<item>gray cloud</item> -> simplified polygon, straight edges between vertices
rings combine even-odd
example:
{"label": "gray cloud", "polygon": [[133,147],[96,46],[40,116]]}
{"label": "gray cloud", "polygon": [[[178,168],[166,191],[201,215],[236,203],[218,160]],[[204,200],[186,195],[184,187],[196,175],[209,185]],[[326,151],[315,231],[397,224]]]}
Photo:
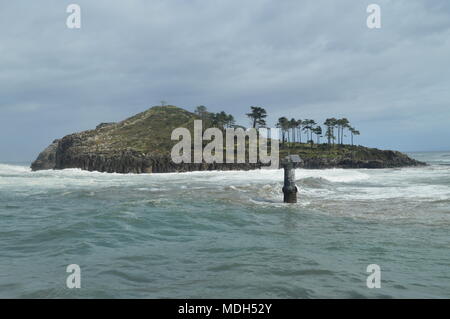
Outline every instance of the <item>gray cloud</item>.
{"label": "gray cloud", "polygon": [[[0,161],[30,160],[52,140],[69,133],[94,127],[99,122],[119,120],[165,100],[172,104],[191,109],[202,103],[215,111],[223,109],[234,114],[244,124],[248,124],[244,114],[250,105],[262,105],[269,111],[271,124],[279,117],[314,118],[321,121],[330,116],[347,116],[362,132],[359,142],[366,145],[407,150],[425,150],[450,149],[448,120],[450,116],[449,100],[450,6],[447,0],[424,1],[388,0],[366,1],[354,0],[284,1],[252,0],[183,1],[173,0],[89,1],[85,0],[65,1],[48,0],[34,1],[17,0],[2,3],[0,9]],[[370,31],[365,25],[367,5],[373,2],[381,4],[383,29]],[[67,5],[73,2],[80,4],[82,11],[82,30],[68,30],[65,25]]]}

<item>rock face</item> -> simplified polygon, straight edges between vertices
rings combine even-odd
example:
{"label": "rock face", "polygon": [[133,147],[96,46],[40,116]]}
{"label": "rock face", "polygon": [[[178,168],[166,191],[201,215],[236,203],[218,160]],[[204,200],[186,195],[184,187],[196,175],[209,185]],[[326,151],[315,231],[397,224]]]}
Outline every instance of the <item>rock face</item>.
{"label": "rock face", "polygon": [[60,140],[55,140],[55,141],[42,152],[41,152],[36,160],[32,163],[31,167],[33,171],[40,170],[45,170],[52,169],[56,168],[56,160],[57,150],[59,143]]}
{"label": "rock face", "polygon": [[371,169],[390,168],[414,166],[422,166],[426,165],[425,163],[412,159],[405,154],[397,151],[383,150],[376,150],[386,159],[370,159],[366,160],[349,158],[310,158],[304,159],[304,163],[299,166],[311,169],[336,168],[367,168]]}
{"label": "rock face", "polygon": [[[262,168],[262,163],[253,164],[249,163],[239,164],[174,164],[170,157],[170,151],[176,142],[171,140],[171,133],[174,128],[185,127],[192,130],[193,122],[198,116],[185,110],[172,106],[163,107],[155,107],[118,123],[103,123],[97,126],[95,130],[86,131],[69,135],[55,141],[43,151],[31,165],[32,170],[79,168],[84,170],[117,173],[155,173],[178,172],[208,170],[248,170]],[[300,166],[306,168],[381,168],[426,165],[398,152],[346,146],[338,153],[330,157],[326,150],[318,150],[314,153],[299,153],[304,161]],[[280,153],[281,159],[287,151],[281,148]]]}

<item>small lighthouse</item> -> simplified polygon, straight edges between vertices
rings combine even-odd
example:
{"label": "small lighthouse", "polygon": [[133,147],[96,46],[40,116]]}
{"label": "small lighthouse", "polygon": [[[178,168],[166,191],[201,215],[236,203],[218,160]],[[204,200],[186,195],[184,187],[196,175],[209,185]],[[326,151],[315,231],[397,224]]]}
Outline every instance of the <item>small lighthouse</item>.
{"label": "small lighthouse", "polygon": [[295,164],[301,163],[301,158],[297,155],[287,155],[282,162],[282,166],[284,169],[284,185],[282,189],[284,196],[284,203],[297,203],[297,194],[298,190],[295,181]]}

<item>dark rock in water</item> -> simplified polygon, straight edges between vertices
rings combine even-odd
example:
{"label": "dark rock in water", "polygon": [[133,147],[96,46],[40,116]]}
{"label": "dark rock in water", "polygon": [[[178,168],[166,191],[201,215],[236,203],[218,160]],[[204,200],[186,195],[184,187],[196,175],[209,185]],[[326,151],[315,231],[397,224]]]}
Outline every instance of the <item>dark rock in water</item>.
{"label": "dark rock in water", "polygon": [[32,163],[31,168],[34,171],[39,170],[43,170],[54,169],[56,166],[56,158],[57,150],[59,143],[60,140],[55,140],[55,141],[42,152],[41,152],[36,160]]}
{"label": "dark rock in water", "polygon": [[325,157],[316,157],[304,158],[304,164],[297,167],[300,167],[313,169],[334,168],[364,168],[375,169],[388,168],[422,166],[427,164],[416,160],[415,160],[400,152],[396,151],[386,150],[370,149],[359,146],[345,146],[348,148],[357,150],[360,154],[362,150],[365,153],[369,152],[369,154],[365,154],[365,158],[359,158],[355,154],[355,158],[337,156],[333,158]]}
{"label": "dark rock in water", "polygon": [[[171,149],[176,142],[171,140],[171,133],[175,128],[184,127],[192,131],[194,120],[198,119],[197,115],[174,106],[155,107],[118,123],[101,123],[96,129],[68,135],[55,141],[41,153],[31,166],[32,170],[76,168],[92,171],[123,173],[155,173],[178,172],[213,170],[245,170],[258,169],[263,167],[261,163],[227,164],[188,164],[184,163],[178,164],[173,163],[170,156]],[[313,152],[305,145],[300,145],[297,151],[304,161],[297,167],[310,168],[381,168],[426,165],[413,159],[402,153],[393,151],[384,151],[357,146],[340,146],[335,149],[335,154],[331,156],[326,145],[321,145]],[[285,156],[288,150],[280,148],[280,159]],[[288,149],[291,154],[295,153],[296,149]]]}

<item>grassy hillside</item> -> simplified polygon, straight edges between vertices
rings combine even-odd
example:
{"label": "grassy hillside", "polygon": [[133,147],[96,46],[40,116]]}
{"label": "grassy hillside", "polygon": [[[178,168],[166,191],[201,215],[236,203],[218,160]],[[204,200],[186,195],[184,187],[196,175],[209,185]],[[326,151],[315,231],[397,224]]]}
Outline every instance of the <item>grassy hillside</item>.
{"label": "grassy hillside", "polygon": [[193,127],[193,121],[198,118],[195,114],[174,106],[157,106],[131,117],[121,122],[102,125],[102,127],[95,130],[86,131],[78,134],[84,140],[80,146],[80,151],[88,152],[113,153],[124,150],[132,150],[144,153],[161,154],[169,154],[174,143],[171,139],[171,133],[175,128],[182,127],[186,127],[192,131]]}

